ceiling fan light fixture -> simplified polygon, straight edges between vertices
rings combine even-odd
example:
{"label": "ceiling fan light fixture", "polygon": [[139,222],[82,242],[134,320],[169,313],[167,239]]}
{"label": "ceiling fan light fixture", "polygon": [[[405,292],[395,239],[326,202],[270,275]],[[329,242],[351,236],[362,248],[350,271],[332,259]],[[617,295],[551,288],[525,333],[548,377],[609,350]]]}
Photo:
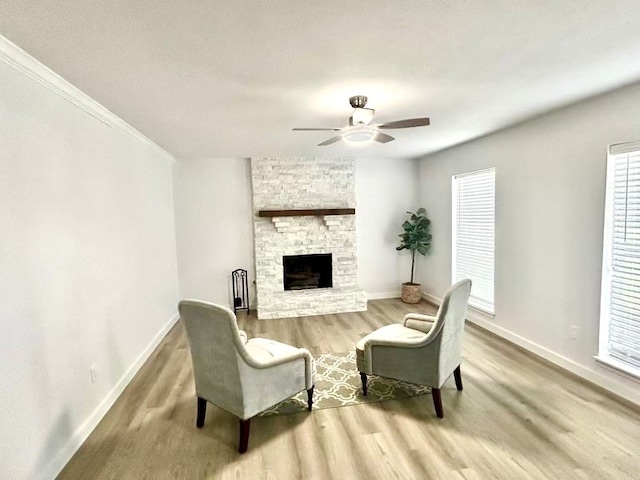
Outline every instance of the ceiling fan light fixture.
{"label": "ceiling fan light fixture", "polygon": [[346,130],[342,135],[345,140],[350,143],[361,143],[371,141],[374,137],[378,131],[374,127],[370,127],[365,125],[357,125]]}
{"label": "ceiling fan light fixture", "polygon": [[352,117],[352,125],[368,125],[372,121],[375,111],[374,109],[364,108],[355,108]]}

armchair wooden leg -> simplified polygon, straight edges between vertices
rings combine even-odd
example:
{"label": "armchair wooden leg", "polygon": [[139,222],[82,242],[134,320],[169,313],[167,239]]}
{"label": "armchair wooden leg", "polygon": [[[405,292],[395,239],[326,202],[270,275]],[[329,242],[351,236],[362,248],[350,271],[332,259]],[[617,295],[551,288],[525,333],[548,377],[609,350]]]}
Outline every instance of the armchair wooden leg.
{"label": "armchair wooden leg", "polygon": [[456,386],[458,391],[462,391],[464,389],[463,388],[461,376],[460,364],[454,371],[454,375]]}
{"label": "armchair wooden leg", "polygon": [[308,400],[308,410],[310,411],[312,410],[313,398],[314,386],[311,387],[311,388],[307,390]]}
{"label": "armchair wooden leg", "polygon": [[198,397],[197,400],[197,419],[196,424],[197,428],[203,428],[206,412],[207,402],[205,399]]}
{"label": "armchair wooden leg", "polygon": [[239,453],[244,453],[248,450],[248,445],[250,429],[250,419],[243,420],[241,418],[239,421],[240,430],[239,449]]}
{"label": "armchair wooden leg", "polygon": [[361,372],[360,371],[360,375],[362,383],[363,395],[366,396],[367,396],[367,392],[368,388],[367,383],[367,376],[365,373]]}
{"label": "armchair wooden leg", "polygon": [[443,410],[441,396],[441,392],[439,388],[432,388],[432,391],[433,401],[436,413],[438,418],[443,418]]}

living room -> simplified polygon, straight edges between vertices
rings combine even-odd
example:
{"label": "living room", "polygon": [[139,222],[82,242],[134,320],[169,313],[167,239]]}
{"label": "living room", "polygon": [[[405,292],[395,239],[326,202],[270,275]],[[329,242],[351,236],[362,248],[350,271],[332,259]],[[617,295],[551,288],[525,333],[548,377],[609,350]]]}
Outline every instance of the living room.
{"label": "living room", "polygon": [[[10,478],[56,478],[136,376],[150,369],[160,378],[172,371],[171,363],[151,364],[169,331],[175,334],[179,299],[196,298],[232,307],[229,276],[236,267],[248,270],[252,310],[256,305],[252,161],[259,159],[332,158],[353,161],[358,286],[367,293],[370,314],[398,323],[400,286],[408,280],[411,256],[395,250],[406,212],[426,207],[433,233],[431,254],[417,259],[416,275],[425,296],[419,310],[430,313],[452,282],[452,176],[495,167],[495,314],[469,309],[467,362],[472,370],[476,360],[497,361],[477,345],[507,351],[534,372],[549,368],[550,383],[519,393],[543,402],[550,389],[580,390],[589,381],[588,399],[628,422],[616,432],[637,440],[619,446],[620,455],[638,450],[640,383],[635,376],[598,362],[608,146],[638,140],[640,129],[640,70],[632,59],[640,44],[634,21],[640,13],[635,2],[604,2],[584,8],[568,5],[550,10],[524,2],[502,14],[480,5],[457,9],[431,5],[431,21],[416,2],[403,13],[374,2],[337,9],[345,15],[298,11],[286,1],[243,20],[241,6],[228,3],[218,17],[204,6],[182,14],[164,39],[158,32],[175,12],[169,6],[144,16],[145,7],[64,6],[6,5],[0,10],[1,188],[0,220],[3,225],[0,284],[8,326],[0,359],[3,399],[0,469]],[[430,403],[384,403],[364,411],[360,406],[310,412],[311,424],[304,414],[274,417],[255,424],[248,457],[237,456],[233,418],[220,412],[201,430],[195,429],[195,400],[180,406],[180,439],[207,435],[219,451],[211,476],[231,475],[235,466],[258,476],[274,445],[283,446],[274,457],[285,463],[287,442],[316,436],[331,460],[331,437],[344,438],[339,422],[365,436],[372,466],[386,456],[397,471],[425,478],[387,437],[394,436],[387,415],[406,425],[421,449],[430,447],[418,428],[459,440],[465,408],[457,404],[481,389],[471,381],[458,396],[453,387],[443,395],[446,417],[439,422]],[[342,127],[350,114],[349,95],[367,94],[380,122],[429,115],[432,125],[398,132],[394,142],[355,147],[344,143],[315,147],[332,134],[290,131],[295,127]],[[255,71],[236,68],[237,59],[218,50],[185,53],[199,43],[185,32],[188,27],[219,42],[221,35],[258,33],[234,55],[240,57],[273,27],[280,27],[279,40],[264,44],[258,69],[270,82],[283,81],[276,73],[297,58],[307,58],[298,69],[314,68],[283,83],[282,93],[254,87]],[[321,329],[314,338],[323,354],[353,349],[360,334],[372,330],[364,320],[347,313],[343,338]],[[423,40],[445,53],[422,52],[435,81],[420,84],[410,47],[383,49],[386,42],[415,40],[412,15],[424,23]],[[304,318],[245,321],[247,331],[294,344],[302,324],[313,334],[314,326]],[[337,31],[349,32],[339,62],[328,61],[336,49],[306,51],[290,39],[304,38],[313,16],[318,15],[312,42],[316,47]],[[186,361],[170,391],[153,393],[158,405],[175,395],[191,375]],[[506,370],[496,368],[494,382],[520,375],[519,363],[499,358]],[[154,417],[136,409],[127,413],[132,426],[144,430]],[[153,478],[189,476],[188,464],[175,469],[147,470]],[[91,453],[98,456],[127,449],[113,436]],[[493,421],[488,403],[475,410],[467,403],[478,424]],[[311,457],[286,472],[308,473],[323,464]],[[215,79],[212,97],[183,99],[188,86],[200,94]],[[188,58],[197,58],[230,75],[219,79]],[[357,453],[347,449],[345,471],[357,470]],[[151,441],[179,450],[167,431]],[[176,358],[188,359],[183,339],[174,345]],[[613,439],[607,424],[606,411],[596,430]],[[513,465],[493,472],[500,479],[514,473]],[[206,464],[206,451],[195,449],[190,454]],[[461,58],[452,63],[443,59],[458,48]],[[586,478],[601,478],[604,473],[586,468]],[[161,78],[155,89],[146,87],[151,76]],[[366,20],[378,26],[379,33],[366,31]],[[440,445],[440,462],[452,458]],[[372,9],[358,21],[358,7]],[[515,460],[532,463],[536,453]],[[541,24],[549,38],[538,41]],[[533,360],[513,344],[544,360]],[[155,95],[167,97],[167,104],[157,104]],[[572,374],[559,374],[546,361]],[[286,39],[293,51],[279,50]],[[461,463],[449,471],[465,471]],[[526,414],[513,422],[528,422]]]}

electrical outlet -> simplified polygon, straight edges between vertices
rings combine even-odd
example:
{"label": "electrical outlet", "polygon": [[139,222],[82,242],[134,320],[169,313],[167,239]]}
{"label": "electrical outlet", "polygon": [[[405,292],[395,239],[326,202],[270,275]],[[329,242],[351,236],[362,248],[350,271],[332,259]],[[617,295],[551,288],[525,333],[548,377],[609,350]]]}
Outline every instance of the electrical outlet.
{"label": "electrical outlet", "polygon": [[570,327],[570,338],[574,340],[577,340],[579,335],[579,327],[576,325],[574,325]]}
{"label": "electrical outlet", "polygon": [[94,384],[97,382],[98,370],[97,372],[97,367],[95,364],[90,367],[90,373],[91,383]]}

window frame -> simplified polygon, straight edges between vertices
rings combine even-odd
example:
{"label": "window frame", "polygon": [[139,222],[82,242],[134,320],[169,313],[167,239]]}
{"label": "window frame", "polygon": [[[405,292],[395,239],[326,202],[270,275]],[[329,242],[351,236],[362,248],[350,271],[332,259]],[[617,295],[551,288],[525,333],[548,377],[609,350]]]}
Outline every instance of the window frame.
{"label": "window frame", "polygon": [[[602,260],[601,289],[599,324],[598,353],[594,357],[598,362],[634,377],[640,379],[640,367],[626,362],[611,355],[609,351],[609,340],[611,319],[610,315],[613,261],[614,214],[615,178],[617,156],[635,152],[640,153],[640,141],[610,145],[607,150],[606,184],[604,214]],[[635,298],[640,299],[640,291]]]}
{"label": "window frame", "polygon": [[493,296],[491,303],[485,301],[477,297],[470,296],[469,303],[469,307],[479,311],[492,317],[495,316],[495,237],[496,211],[495,207],[496,179],[496,167],[489,167],[478,170],[452,175],[452,243],[451,268],[452,283],[458,281],[457,269],[458,267],[458,220],[459,204],[458,200],[459,184],[458,180],[467,177],[489,173],[493,173],[493,193],[494,197],[493,214],[493,260],[491,273],[493,284],[492,292]]}

